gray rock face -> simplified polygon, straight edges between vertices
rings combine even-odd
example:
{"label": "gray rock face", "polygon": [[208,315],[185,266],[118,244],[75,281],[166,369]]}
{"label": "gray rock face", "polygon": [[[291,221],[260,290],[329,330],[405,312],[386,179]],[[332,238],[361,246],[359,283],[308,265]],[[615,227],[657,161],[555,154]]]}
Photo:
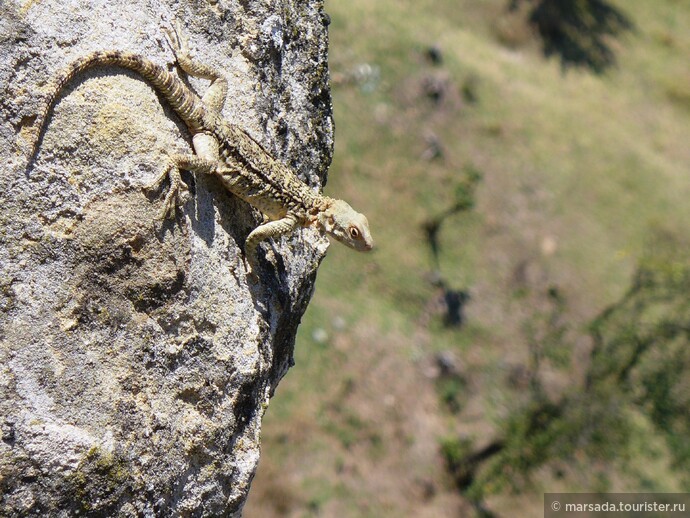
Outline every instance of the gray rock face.
{"label": "gray rock face", "polygon": [[[259,284],[247,283],[241,252],[245,237],[260,220],[255,211],[223,190],[216,178],[184,176],[193,194],[175,221],[155,222],[163,198],[144,194],[141,187],[155,178],[168,153],[190,151],[190,138],[182,123],[148,84],[131,72],[115,69],[93,69],[72,81],[57,101],[35,160],[29,166],[22,154],[33,121],[48,93],[43,89],[53,75],[71,61],[94,50],[118,49],[140,53],[163,65],[174,61],[160,28],[179,18],[195,58],[226,71],[231,87],[223,115],[247,131],[315,188],[323,182],[332,152],[332,120],[328,86],[326,19],[321,1],[137,0],[3,0],[0,4],[0,219],[0,516],[239,516],[258,460],[261,419],[273,390],[291,364],[296,329],[311,295],[317,267],[328,241],[309,229],[264,245]],[[190,78],[191,85],[203,93],[206,81]]]}

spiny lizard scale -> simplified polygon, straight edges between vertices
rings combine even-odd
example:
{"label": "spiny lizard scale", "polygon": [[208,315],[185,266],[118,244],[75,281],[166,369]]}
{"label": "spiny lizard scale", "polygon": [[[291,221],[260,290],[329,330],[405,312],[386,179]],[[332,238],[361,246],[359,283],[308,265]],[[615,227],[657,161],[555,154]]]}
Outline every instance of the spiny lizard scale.
{"label": "spiny lizard scale", "polygon": [[84,70],[95,67],[116,66],[136,72],[155,88],[166,100],[186,125],[192,136],[195,154],[184,155],[178,154],[170,157],[158,178],[147,188],[158,189],[167,178],[170,182],[160,219],[173,216],[177,206],[188,190],[180,175],[181,168],[195,173],[216,174],[229,191],[261,211],[268,220],[253,230],[245,241],[245,256],[249,272],[254,276],[257,271],[257,246],[262,240],[291,232],[298,226],[313,227],[356,250],[367,251],[372,249],[373,242],[366,217],[353,209],[345,201],[330,198],[314,191],[304,183],[285,165],[271,156],[261,145],[242,129],[224,120],[220,114],[227,94],[227,81],[220,72],[190,58],[186,40],[181,36],[179,23],[174,31],[167,31],[168,40],[182,70],[192,76],[212,80],[202,99],[186,85],[179,77],[141,55],[118,51],[97,51],[76,60],[51,83],[49,96],[37,118],[29,155],[30,160],[35,156],[48,115],[59,94],[72,79]]}

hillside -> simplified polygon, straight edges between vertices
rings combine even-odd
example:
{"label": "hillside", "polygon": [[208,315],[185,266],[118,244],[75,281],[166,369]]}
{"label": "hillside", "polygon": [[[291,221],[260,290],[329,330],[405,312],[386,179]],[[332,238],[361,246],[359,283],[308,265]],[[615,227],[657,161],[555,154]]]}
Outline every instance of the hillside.
{"label": "hillside", "polygon": [[[442,444],[450,438],[466,440],[479,449],[504,432],[509,415],[531,398],[536,349],[566,356],[565,364],[549,357],[539,365],[539,386],[552,400],[583,384],[593,344],[590,323],[626,294],[640,262],[663,243],[690,243],[690,144],[690,4],[676,0],[614,2],[633,24],[610,42],[617,63],[599,74],[582,67],[563,68],[558,56],[544,57],[541,41],[526,21],[526,7],[508,12],[506,0],[351,1],[326,3],[331,20],[331,65],[337,143],[326,192],[346,199],[368,216],[378,249],[362,256],[334,245],[320,270],[315,297],[304,319],[296,347],[296,365],[283,380],[267,412],[264,425],[262,458],[245,513],[245,517],[439,517],[472,516],[476,502],[458,490],[444,459]],[[577,451],[572,462],[557,459],[540,463],[517,488],[487,488],[481,503],[499,516],[540,516],[544,491],[689,491],[672,467],[673,452],[645,414],[636,414],[627,453],[598,458]],[[429,245],[429,222],[436,222],[437,262]],[[471,200],[456,211],[449,210],[464,196]]]}

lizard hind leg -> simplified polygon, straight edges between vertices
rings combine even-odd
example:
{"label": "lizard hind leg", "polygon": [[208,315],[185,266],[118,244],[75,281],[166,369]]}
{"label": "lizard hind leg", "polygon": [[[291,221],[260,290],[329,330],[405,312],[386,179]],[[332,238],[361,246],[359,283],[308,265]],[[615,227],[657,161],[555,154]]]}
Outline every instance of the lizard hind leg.
{"label": "lizard hind leg", "polygon": [[164,28],[167,40],[182,70],[191,76],[211,80],[211,84],[205,94],[203,95],[202,100],[210,109],[216,112],[221,112],[227,96],[228,86],[227,80],[220,71],[208,65],[199,62],[192,58],[190,54],[187,38],[183,34],[179,20],[176,20],[174,28]]}
{"label": "lizard hind leg", "polygon": [[170,185],[163,204],[163,208],[157,218],[160,220],[173,217],[177,207],[185,203],[189,195],[188,187],[179,174],[181,169],[197,173],[214,174],[217,167],[217,162],[199,157],[195,155],[184,155],[178,154],[170,157],[162,171],[151,184],[145,186],[145,189],[152,191],[159,190],[164,181],[168,178]]}

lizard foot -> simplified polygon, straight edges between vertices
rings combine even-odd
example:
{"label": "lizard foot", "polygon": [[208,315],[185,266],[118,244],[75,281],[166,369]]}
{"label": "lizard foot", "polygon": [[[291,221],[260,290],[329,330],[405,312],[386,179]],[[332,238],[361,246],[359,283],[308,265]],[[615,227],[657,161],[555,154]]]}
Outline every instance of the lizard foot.
{"label": "lizard foot", "polygon": [[221,110],[227,94],[227,82],[222,73],[212,67],[197,61],[191,56],[188,41],[182,30],[181,23],[177,19],[173,27],[163,27],[167,42],[175,56],[178,65],[185,73],[194,77],[198,77],[211,80],[212,84],[208,92],[204,95],[203,100],[207,107],[217,112]]}
{"label": "lizard foot", "polygon": [[181,30],[181,24],[179,20],[175,20],[174,27],[163,27],[169,45],[179,62],[180,56],[188,57],[189,53],[188,41]]}
{"label": "lizard foot", "polygon": [[244,262],[247,278],[248,282],[253,285],[257,284],[259,280],[258,269],[258,265],[255,257],[251,259],[245,255]]}
{"label": "lizard foot", "polygon": [[173,217],[177,207],[183,204],[187,201],[189,193],[187,184],[181,178],[179,168],[173,160],[169,160],[167,165],[155,180],[144,188],[149,191],[158,191],[165,180],[169,180],[170,186],[165,198],[162,209],[157,219],[161,220]]}

